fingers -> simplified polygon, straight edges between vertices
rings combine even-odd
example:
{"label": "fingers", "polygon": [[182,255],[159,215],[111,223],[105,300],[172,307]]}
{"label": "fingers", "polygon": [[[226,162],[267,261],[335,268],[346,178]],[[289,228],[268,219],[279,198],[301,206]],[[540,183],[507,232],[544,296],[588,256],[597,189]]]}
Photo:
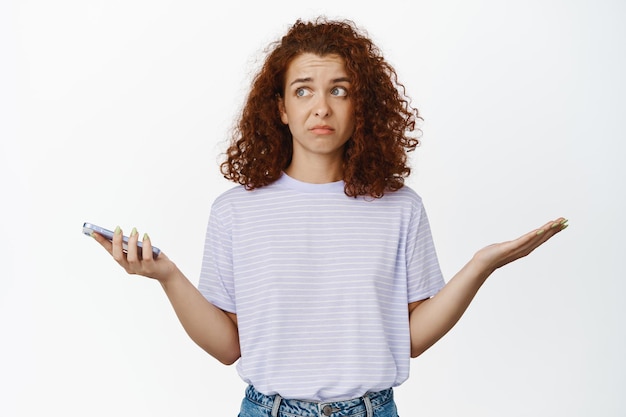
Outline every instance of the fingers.
{"label": "fingers", "polygon": [[123,265],[125,261],[125,255],[123,245],[123,234],[121,229],[118,225],[114,231],[112,242],[112,249],[111,253],[114,259],[119,263]]}
{"label": "fingers", "polygon": [[128,239],[127,250],[126,258],[129,265],[136,267],[141,261],[141,256],[139,252],[139,248],[137,247],[138,237],[138,233],[136,228],[133,228]]}
{"label": "fingers", "polygon": [[539,229],[534,232],[538,243],[536,246],[542,244],[555,235],[563,230],[568,227],[568,220],[562,217],[547,223]]}
{"label": "fingers", "polygon": [[142,245],[143,246],[142,253],[143,257],[142,255],[144,261],[150,261],[150,262],[154,261],[152,250],[152,247],[150,239],[147,233],[143,234]]}
{"label": "fingers", "polygon": [[112,243],[108,239],[101,235],[95,232],[92,232],[91,235],[105,250],[111,254],[112,254]]}
{"label": "fingers", "polygon": [[516,251],[520,258],[527,255],[558,233],[568,227],[568,220],[562,217],[547,223],[540,228],[530,232],[518,239]]}
{"label": "fingers", "polygon": [[144,255],[146,252],[150,254],[152,250],[148,240],[148,247],[143,250],[138,246],[138,241],[139,235],[137,229],[133,228],[128,238],[124,237],[123,233],[119,225],[115,230],[111,241],[100,235],[93,234],[94,238],[98,241],[127,272],[133,274],[141,274],[143,271],[142,261],[148,260],[153,261],[151,257],[145,258]]}
{"label": "fingers", "polygon": [[114,259],[127,273],[141,275],[159,280],[167,278],[176,267],[167,257],[162,251],[157,257],[153,257],[153,248],[149,236],[145,233],[140,243],[137,229],[133,228],[129,236],[125,237],[119,225],[111,235],[103,235],[96,233],[91,233],[91,235]]}
{"label": "fingers", "polygon": [[558,218],[545,224],[540,228],[529,232],[516,239],[509,241],[487,246],[476,254],[476,258],[485,264],[489,266],[490,270],[494,270],[523,257],[528,255],[552,237],[566,228],[568,224],[566,219],[562,218]]}
{"label": "fingers", "polygon": [[554,232],[550,235],[553,235],[563,230],[568,227],[568,220],[560,216],[557,220],[549,222],[536,231],[536,235],[541,235],[547,232]]}
{"label": "fingers", "polygon": [[548,222],[541,227],[527,233],[512,241],[511,242],[519,249],[523,249],[528,246],[532,246],[536,247],[546,241],[554,235],[567,227],[567,220],[561,217],[555,220]]}

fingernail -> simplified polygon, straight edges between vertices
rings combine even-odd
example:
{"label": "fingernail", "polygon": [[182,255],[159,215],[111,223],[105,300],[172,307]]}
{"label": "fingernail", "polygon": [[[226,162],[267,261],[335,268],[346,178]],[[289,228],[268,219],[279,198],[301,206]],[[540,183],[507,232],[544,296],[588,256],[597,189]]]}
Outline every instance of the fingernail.
{"label": "fingernail", "polygon": [[143,240],[149,240],[149,237],[147,233],[144,233],[143,238]]}
{"label": "fingernail", "polygon": [[565,219],[561,221],[560,224],[562,225],[566,225],[568,223],[568,219]]}
{"label": "fingernail", "polygon": [[545,232],[543,231],[545,230],[542,229],[538,230],[536,234],[539,235],[543,234]]}
{"label": "fingernail", "polygon": [[115,231],[114,229],[114,234],[116,235],[121,234],[121,230],[120,226],[116,226]]}
{"label": "fingernail", "polygon": [[551,227],[552,228],[554,228],[562,224],[563,223],[557,222],[556,222],[552,224]]}
{"label": "fingernail", "polygon": [[130,236],[134,236],[138,233],[136,228],[134,226],[131,232]]}
{"label": "fingernail", "polygon": [[564,224],[563,226],[562,224],[561,230],[562,230],[566,229],[569,225],[568,224]]}

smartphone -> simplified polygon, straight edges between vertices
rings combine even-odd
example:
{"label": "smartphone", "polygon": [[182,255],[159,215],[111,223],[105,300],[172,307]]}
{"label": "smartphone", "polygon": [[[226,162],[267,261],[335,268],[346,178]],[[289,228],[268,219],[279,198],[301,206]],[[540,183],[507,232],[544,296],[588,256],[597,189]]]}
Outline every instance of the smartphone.
{"label": "smartphone", "polygon": [[[83,225],[83,233],[88,236],[89,236],[94,232],[99,234],[112,241],[114,233],[113,231],[109,230],[93,224],[85,222]],[[128,237],[123,235],[123,248],[124,252],[127,252],[128,246]],[[159,248],[152,246],[153,258],[156,259],[160,252]],[[138,254],[141,258],[142,252],[142,243],[140,240],[137,242],[138,250]]]}

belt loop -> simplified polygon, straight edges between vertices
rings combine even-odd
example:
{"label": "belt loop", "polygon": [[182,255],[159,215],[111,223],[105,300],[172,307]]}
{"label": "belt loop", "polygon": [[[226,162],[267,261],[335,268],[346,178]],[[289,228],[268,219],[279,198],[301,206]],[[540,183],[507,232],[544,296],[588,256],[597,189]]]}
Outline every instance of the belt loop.
{"label": "belt loop", "polygon": [[279,409],[281,403],[282,397],[278,394],[277,393],[274,397],[273,405],[272,409],[271,414],[272,417],[278,417]]}
{"label": "belt loop", "polygon": [[363,397],[364,405],[365,403],[366,413],[366,417],[373,417],[373,410],[371,402],[369,397],[366,393]]}

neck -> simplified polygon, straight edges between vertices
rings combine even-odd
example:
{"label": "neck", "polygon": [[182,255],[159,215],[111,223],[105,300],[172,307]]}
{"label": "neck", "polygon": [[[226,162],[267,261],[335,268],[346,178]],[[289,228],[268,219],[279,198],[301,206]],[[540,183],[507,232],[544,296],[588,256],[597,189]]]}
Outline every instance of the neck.
{"label": "neck", "polygon": [[343,179],[343,161],[341,160],[331,161],[321,161],[308,161],[308,163],[300,163],[297,161],[293,161],[285,171],[286,174],[295,179],[304,182],[316,184],[321,184],[339,181]]}

